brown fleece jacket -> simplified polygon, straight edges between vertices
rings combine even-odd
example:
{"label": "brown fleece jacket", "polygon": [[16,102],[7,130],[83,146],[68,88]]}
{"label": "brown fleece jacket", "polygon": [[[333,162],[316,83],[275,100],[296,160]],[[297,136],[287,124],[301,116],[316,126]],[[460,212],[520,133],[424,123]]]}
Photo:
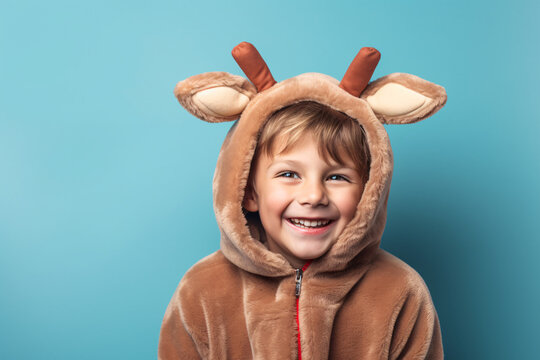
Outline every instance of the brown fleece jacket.
{"label": "brown fleece jacket", "polygon": [[[425,283],[414,269],[379,247],[386,220],[386,209],[393,167],[392,153],[387,133],[382,124],[407,124],[430,117],[446,103],[446,93],[442,87],[409,74],[391,74],[368,84],[380,56],[376,50],[365,47],[354,60],[341,82],[322,74],[304,74],[276,83],[259,54],[251,44],[242,43],[233,50],[233,55],[251,81],[223,72],[206,73],[188,78],[177,85],[175,93],[181,104],[197,117],[210,122],[230,121],[239,118],[227,135],[219,156],[214,179],[214,208],[221,234],[221,249],[195,264],[183,277],[165,313],[159,341],[158,359],[298,359],[433,359],[443,359],[441,332],[437,315]],[[282,107],[305,100],[322,103],[357,120],[364,129],[371,156],[369,177],[355,215],[327,253],[311,262],[299,280],[298,273],[280,254],[269,251],[261,240],[256,226],[244,214],[242,202],[259,131],[268,117]]]}

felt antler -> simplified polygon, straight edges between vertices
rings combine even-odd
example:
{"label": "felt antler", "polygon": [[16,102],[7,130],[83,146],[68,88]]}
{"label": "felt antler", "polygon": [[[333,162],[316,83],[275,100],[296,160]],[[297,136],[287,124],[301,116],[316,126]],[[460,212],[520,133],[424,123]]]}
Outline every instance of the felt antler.
{"label": "felt antler", "polygon": [[363,47],[358,53],[350,65],[341,81],[339,86],[351,94],[357,97],[361,94],[366,87],[380,59],[381,55],[379,51],[374,48],[368,47]]}
{"label": "felt antler", "polygon": [[256,87],[259,92],[268,89],[276,83],[267,65],[255,47],[251,43],[243,42],[234,47],[232,51],[232,55],[245,74]]}

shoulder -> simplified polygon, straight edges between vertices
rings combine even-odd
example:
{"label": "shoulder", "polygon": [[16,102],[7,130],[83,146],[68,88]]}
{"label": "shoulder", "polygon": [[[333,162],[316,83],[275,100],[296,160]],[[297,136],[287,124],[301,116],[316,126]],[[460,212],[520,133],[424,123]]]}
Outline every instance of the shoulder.
{"label": "shoulder", "polygon": [[200,260],[187,271],[181,281],[181,283],[188,283],[200,281],[207,282],[213,282],[224,275],[231,275],[239,269],[228,261],[220,250],[219,250]]}
{"label": "shoulder", "polygon": [[235,288],[241,284],[241,270],[227,260],[219,249],[218,251],[200,260],[187,271],[181,280],[175,293],[175,296],[180,303],[208,303],[208,301],[216,300],[226,296]]}
{"label": "shoulder", "polygon": [[211,329],[207,327],[213,325],[216,311],[222,311],[220,297],[225,298],[224,293],[231,287],[229,283],[238,277],[233,265],[226,260],[220,250],[199,261],[187,271],[181,280],[167,308],[162,325],[159,346],[160,358],[178,358],[191,357],[188,352],[194,357],[200,355],[207,359],[209,343],[208,334]]}
{"label": "shoulder", "polygon": [[377,313],[384,319],[383,323],[388,324],[387,330],[388,338],[388,350],[391,358],[443,359],[441,332],[438,317],[428,289],[422,277],[410,266],[395,256],[383,250],[379,250],[366,277],[377,290],[375,296],[378,307]]}
{"label": "shoulder", "polygon": [[416,270],[397,257],[381,249],[380,249],[374,258],[369,269],[364,277],[363,281],[367,287],[380,296],[403,298],[404,297],[416,297],[431,301],[429,291],[423,279]]}

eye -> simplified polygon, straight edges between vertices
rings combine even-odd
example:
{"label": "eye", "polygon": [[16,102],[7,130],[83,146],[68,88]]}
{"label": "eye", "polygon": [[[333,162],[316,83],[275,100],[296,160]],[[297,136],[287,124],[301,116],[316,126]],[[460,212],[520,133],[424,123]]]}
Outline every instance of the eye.
{"label": "eye", "polygon": [[338,174],[333,174],[328,177],[329,180],[336,181],[345,181],[350,182],[350,180],[346,177],[342,175]]}
{"label": "eye", "polygon": [[298,174],[292,171],[285,171],[278,174],[278,177],[290,178],[295,179],[299,178]]}

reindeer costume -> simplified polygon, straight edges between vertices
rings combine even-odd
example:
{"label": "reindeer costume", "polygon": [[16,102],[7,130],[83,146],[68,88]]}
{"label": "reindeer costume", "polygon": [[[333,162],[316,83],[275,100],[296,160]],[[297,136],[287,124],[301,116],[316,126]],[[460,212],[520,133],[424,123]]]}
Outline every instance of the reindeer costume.
{"label": "reindeer costume", "polygon": [[[185,108],[200,119],[211,122],[238,120],[230,130],[222,146],[214,177],[214,209],[221,232],[221,249],[195,264],[183,277],[166,311],[159,340],[159,359],[170,359],[443,359],[443,351],[439,321],[428,290],[421,277],[408,265],[379,247],[386,220],[386,209],[393,167],[392,153],[387,133],[382,124],[408,124],[425,119],[443,107],[447,99],[444,88],[410,74],[394,73],[367,84],[381,56],[374,48],[362,48],[340,82],[324,74],[307,73],[276,83],[265,63],[253,45],[243,42],[233,49],[233,56],[249,79],[222,72],[210,72],[188,78],[176,86],[175,95]],[[322,103],[357,120],[364,129],[371,156],[369,177],[355,215],[328,252],[302,269],[294,269],[282,256],[267,249],[243,212],[242,202],[259,131],[270,114],[285,106],[307,100]]]}

